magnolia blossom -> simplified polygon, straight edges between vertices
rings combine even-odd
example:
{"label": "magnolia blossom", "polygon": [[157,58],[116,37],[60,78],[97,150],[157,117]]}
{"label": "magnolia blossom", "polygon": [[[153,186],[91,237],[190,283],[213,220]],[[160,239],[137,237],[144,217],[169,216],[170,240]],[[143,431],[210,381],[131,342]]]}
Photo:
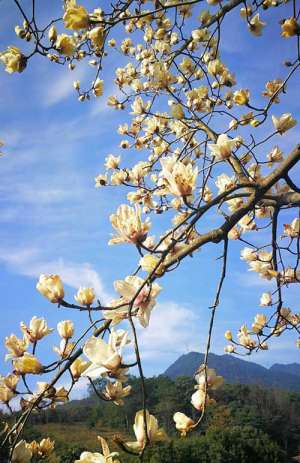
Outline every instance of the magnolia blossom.
{"label": "magnolia blossom", "polygon": [[60,341],[59,347],[54,346],[53,349],[53,351],[63,358],[67,358],[72,353],[76,343],[68,342],[68,339],[64,338]]}
{"label": "magnolia blossom", "polygon": [[121,381],[115,381],[114,383],[110,382],[106,383],[105,389],[103,393],[105,397],[109,400],[113,401],[116,405],[123,405],[124,403],[123,398],[128,396],[129,395],[131,391],[131,387],[130,385],[123,387],[123,385]]}
{"label": "magnolia blossom", "polygon": [[173,416],[173,418],[175,422],[176,429],[180,432],[182,436],[186,436],[187,432],[188,432],[194,427],[195,423],[194,421],[183,413],[179,412],[176,412]]}
{"label": "magnolia blossom", "polygon": [[89,24],[89,17],[88,13],[84,7],[75,4],[70,2],[67,6],[66,11],[63,17],[64,25],[67,29],[76,30],[87,28]]}
{"label": "magnolia blossom", "polygon": [[295,218],[291,223],[292,224],[284,224],[284,235],[294,238],[298,237],[300,232],[300,220],[299,218]]}
{"label": "magnolia blossom", "polygon": [[262,31],[266,24],[266,23],[260,20],[260,17],[258,12],[253,18],[251,18],[249,26],[249,29],[252,34],[256,36],[260,36],[262,35]]}
{"label": "magnolia blossom", "polygon": [[89,287],[90,288],[86,288],[80,287],[76,295],[75,294],[75,299],[80,305],[84,305],[88,306],[92,304],[95,299],[96,295],[95,297],[94,289]]}
{"label": "magnolia blossom", "polygon": [[71,56],[75,53],[76,47],[73,37],[63,33],[64,34],[59,34],[55,42],[55,48],[63,55],[67,56],[67,57]]}
{"label": "magnolia blossom", "polygon": [[221,386],[224,382],[224,378],[221,376],[217,376],[215,369],[208,368],[204,365],[201,365],[198,370],[196,376],[195,374],[195,379],[198,385],[194,387],[205,390],[207,386],[208,387],[214,390]]}
{"label": "magnolia blossom", "polygon": [[137,244],[144,241],[146,238],[151,225],[151,224],[148,218],[145,222],[142,222],[141,217],[141,209],[138,207],[133,208],[127,205],[123,205],[118,208],[116,213],[110,216],[110,220],[114,229],[119,233],[111,239],[108,244],[130,243]]}
{"label": "magnolia blossom", "polygon": [[79,358],[77,358],[72,364],[70,368],[72,375],[75,380],[79,379],[80,377],[84,372],[90,366],[90,362],[84,361],[83,359]]}
{"label": "magnolia blossom", "polygon": [[13,360],[13,364],[16,371],[17,372],[21,374],[40,374],[43,368],[41,364],[37,358],[33,355],[29,353],[25,352],[23,356]]}
{"label": "magnolia blossom", "polygon": [[95,379],[99,378],[101,376],[119,376],[122,362],[121,350],[122,346],[117,350],[116,346],[110,342],[108,344],[103,340],[93,336],[89,339],[88,339],[84,346],[83,351],[86,356],[92,362],[90,366],[83,372],[82,376],[86,376]]}
{"label": "magnolia blossom", "polygon": [[297,124],[297,121],[293,119],[292,115],[289,113],[284,113],[278,118],[276,118],[273,114],[272,117],[272,121],[277,132],[278,131],[281,135],[284,133],[288,130],[293,127]]}
{"label": "magnolia blossom", "polygon": [[32,453],[25,440],[22,440],[18,442],[13,451],[12,457],[11,459],[11,463],[30,463],[32,457]]}
{"label": "magnolia blossom", "polygon": [[232,332],[228,330],[227,330],[224,335],[225,339],[229,340],[230,341],[232,340],[233,336],[232,337]]}
{"label": "magnolia blossom", "polygon": [[238,338],[241,345],[248,348],[251,348],[255,347],[256,343],[255,342],[251,337],[249,333],[250,333],[246,325],[242,325],[238,333]]}
{"label": "magnolia blossom", "polygon": [[155,268],[155,275],[160,276],[164,273],[164,267],[163,263],[159,264],[160,259],[158,256],[151,254],[146,254],[140,259],[139,264],[142,268],[144,270],[149,273],[153,272]]}
{"label": "magnolia blossom", "polygon": [[20,73],[25,69],[26,65],[26,58],[21,52],[19,48],[13,46],[9,46],[7,50],[1,53],[0,54],[0,60],[5,66],[5,71],[11,74],[11,73],[18,72]]}
{"label": "magnolia blossom", "polygon": [[47,457],[53,452],[55,444],[50,438],[45,438],[38,442],[34,440],[29,445],[28,443],[28,448],[31,450],[33,455],[37,455],[39,457],[45,458]]}
{"label": "magnolia blossom", "polygon": [[215,144],[209,144],[208,147],[211,151],[213,156],[218,160],[223,160],[227,159],[231,156],[232,152],[232,151],[236,146],[238,141],[237,138],[230,139],[226,134],[222,134],[218,136],[217,143]]}
{"label": "magnolia blossom", "polygon": [[270,292],[265,292],[261,295],[260,302],[260,306],[265,307],[272,305],[272,296]]}
{"label": "magnolia blossom", "polygon": [[5,403],[7,403],[15,396],[15,392],[13,391],[3,384],[0,384],[0,402]]}
{"label": "magnolia blossom", "polygon": [[295,283],[300,282],[300,270],[289,267],[283,270],[285,271],[280,272],[280,280],[284,283],[286,284],[291,283]]}
{"label": "magnolia blossom", "polygon": [[9,352],[5,357],[5,360],[7,360],[23,356],[27,349],[29,344],[29,342],[28,338],[19,339],[13,334],[5,338],[5,345]]}
{"label": "magnolia blossom", "polygon": [[258,260],[257,259],[257,253],[254,249],[250,248],[243,248],[241,252],[241,260],[244,260],[249,262]]}
{"label": "magnolia blossom", "polygon": [[211,405],[215,403],[215,400],[209,397],[209,396],[203,389],[199,389],[192,395],[191,400],[191,402],[195,409],[199,411],[202,411],[205,406]]}
{"label": "magnolia blossom", "polygon": [[198,168],[193,169],[192,163],[185,163],[175,158],[168,157],[160,160],[162,167],[161,175],[168,191],[176,196],[187,196],[191,195],[195,187],[198,174]]}
{"label": "magnolia blossom", "polygon": [[234,187],[235,183],[235,179],[233,177],[229,177],[228,175],[223,173],[217,177],[215,182],[216,186],[218,189],[220,194]]}
{"label": "magnolia blossom", "polygon": [[25,338],[29,338],[27,339],[32,343],[34,343],[38,341],[52,332],[53,332],[53,329],[48,328],[47,321],[43,318],[39,318],[35,316],[31,319],[31,320],[28,328],[23,321],[20,324],[21,330],[23,331]]}
{"label": "magnolia blossom", "polygon": [[235,349],[234,345],[230,344],[226,346],[225,345],[224,351],[227,353],[233,353]]}
{"label": "magnolia blossom", "polygon": [[64,321],[60,321],[57,325],[57,330],[61,338],[67,339],[71,338],[74,334],[74,325],[73,321],[69,320],[62,320]]}
{"label": "magnolia blossom", "polygon": [[89,31],[88,32],[88,36],[92,43],[96,48],[101,48],[103,44],[104,40],[104,29],[100,26],[96,27],[94,27]]}
{"label": "magnolia blossom", "polygon": [[42,274],[39,279],[39,281],[36,286],[37,290],[51,302],[56,303],[63,299],[64,295],[64,290],[63,285],[59,276],[57,275],[46,275]]}
{"label": "magnolia blossom", "polygon": [[[114,282],[114,286],[117,292],[120,294],[121,298],[119,302],[129,303],[133,300],[133,312],[137,311],[137,316],[142,326],[147,327],[148,326],[151,312],[156,303],[156,297],[162,289],[157,283],[152,283],[151,285],[145,284],[145,280],[137,276],[128,276],[123,280],[118,280]],[[129,307],[126,306],[120,309],[128,313]],[[107,314],[105,314],[106,318]]]}
{"label": "magnolia blossom", "polygon": [[[144,410],[141,410],[136,413],[135,418],[135,422],[133,426],[134,431],[136,438],[136,442],[126,442],[126,444],[129,448],[138,450],[142,450],[146,443],[146,438],[144,420]],[[146,414],[147,436],[150,444],[155,442],[164,440],[166,439],[166,435],[163,429],[158,427],[158,423],[157,419],[146,410]]]}
{"label": "magnolia blossom", "polygon": [[268,153],[267,158],[268,162],[271,163],[279,162],[283,160],[283,153],[277,145]]}
{"label": "magnolia blossom", "polygon": [[262,331],[266,324],[267,323],[267,319],[265,314],[257,314],[255,317],[254,322],[252,325],[252,329],[254,333],[259,333]]}
{"label": "magnolia blossom", "polygon": [[300,31],[300,29],[299,25],[294,17],[290,17],[290,18],[284,20],[284,21],[281,26],[282,32],[281,31],[281,36],[287,38],[297,35]]}

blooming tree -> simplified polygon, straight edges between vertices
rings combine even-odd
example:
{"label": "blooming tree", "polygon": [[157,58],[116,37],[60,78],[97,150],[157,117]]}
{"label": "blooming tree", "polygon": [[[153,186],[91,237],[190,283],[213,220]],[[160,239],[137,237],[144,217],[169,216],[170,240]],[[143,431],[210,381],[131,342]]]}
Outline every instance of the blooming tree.
{"label": "blooming tree", "polygon": [[[43,318],[33,317],[28,326],[21,321],[21,338],[13,334],[4,339],[13,371],[0,379],[0,400],[12,414],[2,432],[2,448],[6,449],[7,461],[22,463],[48,458],[55,444],[49,439],[27,443],[21,435],[31,413],[66,401],[81,376],[87,377],[101,400],[107,400],[121,406],[132,391],[126,382],[130,368],[137,366],[143,399],[133,425],[136,441],[126,443],[116,436],[115,441],[121,449],[142,459],[146,448],[167,437],[149,410],[136,324],[147,330],[166,273],[176,271],[183,259],[201,259],[197,251],[211,243],[221,249],[219,281],[211,307],[205,358],[195,375],[196,387],[190,401],[199,415],[196,421],[178,411],[174,416],[175,427],[184,436],[199,425],[207,407],[214,402],[213,391],[224,381],[208,364],[212,332],[225,278],[230,276],[227,268],[232,248],[242,243],[241,258],[247,268],[272,283],[272,290],[258,295],[257,303],[261,308],[250,325],[242,324],[236,336],[229,329],[225,332],[226,352],[241,355],[268,349],[268,340],[291,330],[300,331],[300,315],[286,305],[286,295],[290,285],[300,283],[300,220],[299,216],[300,190],[293,179],[293,171],[300,158],[300,142],[287,154],[275,143],[298,123],[290,112],[279,113],[275,106],[291,90],[300,65],[300,10],[296,0],[254,0],[248,3],[244,0],[112,0],[91,11],[88,0],[77,5],[76,0],[64,0],[62,18],[50,17],[46,26],[38,25],[36,1],[32,0],[30,8],[23,7],[21,0],[14,0],[20,16],[15,31],[17,37],[27,43],[22,46],[10,46],[0,53],[0,60],[8,73],[23,73],[34,58],[65,66],[70,73],[81,61],[95,69],[95,77],[89,88],[83,88],[78,80],[73,83],[80,103],[103,95],[105,59],[108,54],[122,55],[125,64],[115,70],[116,95],[109,96],[107,103],[114,110],[128,112],[128,122],[118,127],[124,156],[107,155],[102,173],[96,176],[96,187],[128,189],[127,198],[109,218],[115,233],[108,244],[130,246],[137,254],[137,267],[133,273],[113,283],[118,297],[105,306],[97,301],[93,288],[79,288],[74,303],[66,300],[60,275],[41,275],[36,289],[51,302],[61,308],[78,310],[88,315],[86,330],[76,339],[72,320],[63,320],[56,327],[62,342],[54,349],[59,358],[46,366],[39,357],[38,346],[53,331]],[[258,46],[264,46],[265,10],[275,8],[278,17],[277,40],[289,40],[290,55],[283,66],[281,77],[269,75],[259,92],[252,88],[241,88],[233,70],[223,62],[221,54],[223,23],[231,20],[237,9],[244,27],[257,38]],[[83,452],[78,462],[115,462],[122,456],[110,452],[107,442],[101,436],[102,453]],[[151,222],[166,223],[164,216],[173,220],[158,238],[151,235]],[[27,375],[50,375],[51,380],[37,382],[35,391],[28,384]],[[10,402],[20,397],[21,412],[14,421]],[[133,166],[125,152],[139,150],[141,160]],[[130,348],[136,358],[131,365],[123,362],[123,352]],[[94,380],[105,377],[107,383],[102,391],[95,389]],[[59,386],[62,375],[70,376],[70,389]],[[284,225],[281,216],[288,208],[291,220]],[[261,235],[262,245],[252,236]]]}

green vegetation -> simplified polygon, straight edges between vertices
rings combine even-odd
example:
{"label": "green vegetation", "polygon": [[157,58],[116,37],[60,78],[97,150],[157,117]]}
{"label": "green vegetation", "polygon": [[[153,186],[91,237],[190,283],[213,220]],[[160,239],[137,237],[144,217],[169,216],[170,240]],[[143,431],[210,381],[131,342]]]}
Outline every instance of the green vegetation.
{"label": "green vegetation", "polygon": [[[300,394],[268,389],[253,385],[225,385],[215,393],[217,404],[208,409],[205,419],[198,429],[186,438],[180,438],[175,429],[172,417],[175,411],[181,411],[194,418],[196,413],[190,403],[194,383],[191,378],[179,377],[174,381],[164,376],[147,379],[148,409],[155,415],[170,437],[169,441],[151,448],[146,452],[145,463],[230,463],[283,463],[291,461],[292,457],[300,453]],[[99,434],[111,441],[114,435],[120,435],[123,439],[134,440],[132,428],[135,414],[140,407],[140,393],[138,380],[132,377],[129,381],[133,389],[132,395],[126,399],[124,407],[119,407],[109,402],[100,401],[96,396],[95,392],[91,390],[88,399],[71,402],[54,410],[48,410],[31,417],[31,425],[27,431],[26,438],[32,439],[47,436],[56,440],[56,449],[57,459],[52,462],[72,463],[84,449],[98,452],[100,448],[96,438]],[[122,463],[132,463],[135,458],[122,452]],[[104,385],[99,382],[99,389]],[[113,443],[112,448],[117,449]]]}

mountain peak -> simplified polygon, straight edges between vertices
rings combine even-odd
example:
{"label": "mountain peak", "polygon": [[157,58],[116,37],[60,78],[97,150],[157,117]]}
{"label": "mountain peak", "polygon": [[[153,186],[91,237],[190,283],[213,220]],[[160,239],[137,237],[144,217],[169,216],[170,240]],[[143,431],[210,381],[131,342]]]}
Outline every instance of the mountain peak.
{"label": "mountain peak", "polygon": [[[270,387],[285,389],[292,391],[300,391],[300,384],[299,380],[300,374],[300,364],[295,363],[287,365],[277,364],[268,369],[258,364],[238,358],[227,354],[220,355],[209,353],[208,362],[209,367],[216,369],[218,374],[222,375],[228,383],[253,384],[257,384]],[[181,356],[163,373],[173,380],[179,376],[193,376],[201,363],[203,363],[205,357],[203,353],[194,352],[190,352]]]}

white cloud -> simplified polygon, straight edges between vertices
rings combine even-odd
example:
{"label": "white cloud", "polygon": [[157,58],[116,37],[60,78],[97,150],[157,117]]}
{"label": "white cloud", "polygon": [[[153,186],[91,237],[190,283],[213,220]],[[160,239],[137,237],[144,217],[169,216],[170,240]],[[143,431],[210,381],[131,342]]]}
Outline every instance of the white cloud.
{"label": "white cloud", "polygon": [[62,71],[62,74],[59,78],[51,79],[51,82],[48,82],[47,87],[47,91],[44,95],[44,85],[43,88],[43,104],[46,106],[50,106],[59,103],[72,95],[76,99],[76,93],[73,86],[73,82],[76,80],[83,80],[86,75],[88,70],[87,67],[81,66],[83,67],[77,68],[73,72],[69,72],[65,67]]}
{"label": "white cloud", "polygon": [[203,331],[201,334],[199,317],[190,308],[177,304],[176,302],[170,301],[171,302],[158,303],[152,313],[149,326],[146,330],[138,326],[139,344],[142,354],[143,360],[161,360],[168,361],[182,354],[195,350],[199,351],[203,345]]}
{"label": "white cloud", "polygon": [[0,260],[10,267],[17,273],[25,276],[38,278],[41,273],[50,274],[59,274],[63,282],[70,287],[77,289],[81,286],[93,287],[96,295],[102,302],[106,303],[112,298],[105,288],[102,279],[95,269],[88,263],[80,263],[67,261],[61,258],[54,260],[43,260],[39,249],[33,248],[29,248],[24,250],[4,250],[0,249]]}

